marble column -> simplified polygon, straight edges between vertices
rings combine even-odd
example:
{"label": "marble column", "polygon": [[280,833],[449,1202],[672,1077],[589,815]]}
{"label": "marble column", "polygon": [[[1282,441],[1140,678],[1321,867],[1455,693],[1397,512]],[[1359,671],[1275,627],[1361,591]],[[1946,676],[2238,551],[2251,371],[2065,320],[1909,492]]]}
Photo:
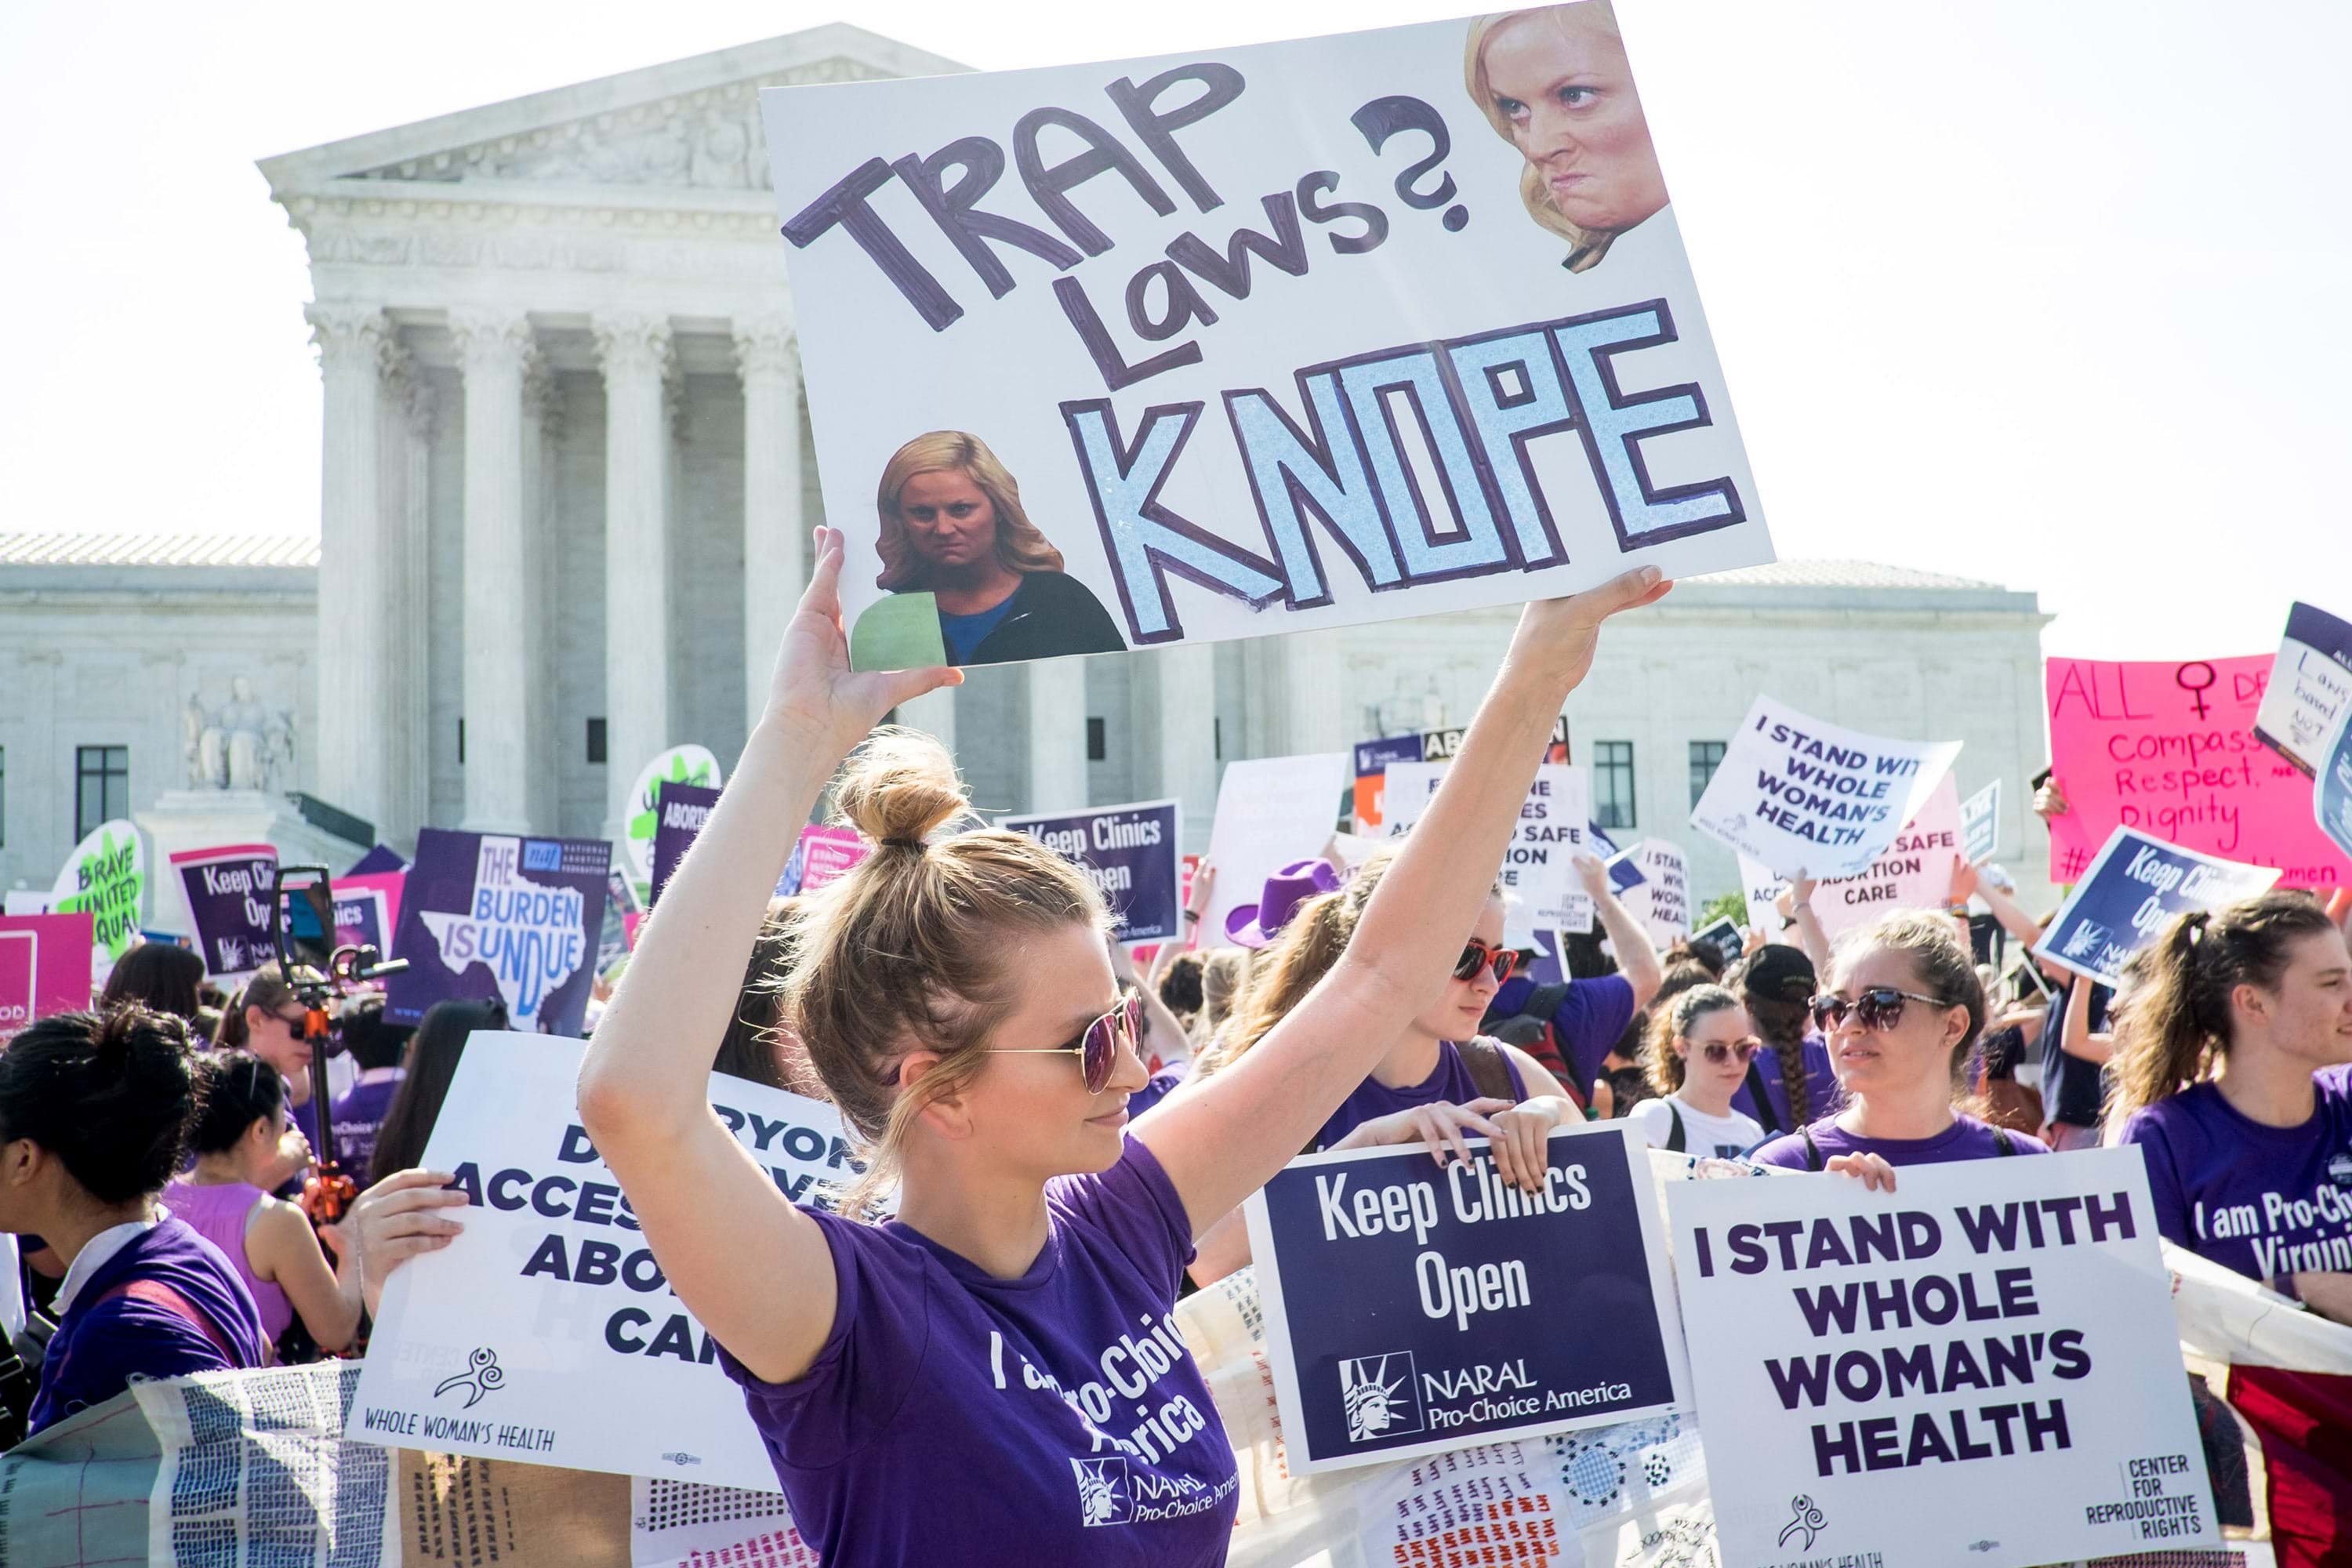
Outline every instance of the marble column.
{"label": "marble column", "polygon": [[555,645],[556,582],[553,454],[562,433],[561,407],[551,374],[542,355],[535,351],[527,358],[522,381],[522,442],[524,570],[517,602],[525,617],[525,663],[528,689],[538,696],[530,703],[526,746],[527,816],[540,832],[556,832],[561,806],[556,748],[566,743],[585,746],[583,716],[559,712]]}
{"label": "marble column", "polygon": [[1181,802],[1181,847],[1189,852],[1205,852],[1222,772],[1215,748],[1216,722],[1215,647],[1207,643],[1157,649],[1151,656],[1154,677],[1151,709],[1157,731],[1158,769],[1152,792]]}
{"label": "marble column", "polygon": [[374,822],[386,809],[379,735],[392,690],[382,597],[376,574],[384,545],[381,509],[380,437],[384,356],[392,342],[390,324],[380,307],[318,302],[304,308],[320,356],[323,384],[322,469],[318,620],[320,721],[317,780],[320,797],[340,808]]}
{"label": "marble column", "polygon": [[669,529],[672,430],[666,384],[674,357],[670,325],[664,316],[617,314],[597,316],[592,323],[606,390],[605,639],[608,835],[618,838],[633,805],[625,797],[638,770],[672,742],[669,690]]}
{"label": "marble column", "polygon": [[1067,657],[1026,664],[1029,807],[1032,812],[1082,808],[1089,804],[1087,748],[1087,668],[1080,658]]}
{"label": "marble column", "polygon": [[780,642],[804,584],[807,525],[803,517],[800,376],[794,337],[782,317],[769,317],[737,322],[734,331],[735,353],[744,400],[744,655],[747,735],[762,715]]}
{"label": "marble column", "polygon": [[417,832],[430,818],[430,669],[438,653],[425,632],[429,608],[429,545],[431,443],[437,415],[436,394],[405,351],[397,351],[387,370],[384,416],[379,426],[382,447],[382,516],[386,537],[380,561],[388,661],[395,675],[379,741],[384,804],[377,823],[378,839],[404,854],[412,854]]}
{"label": "marble column", "polygon": [[1343,704],[1343,630],[1332,629],[1255,639],[1243,651],[1247,681],[1247,756],[1258,757],[1306,754],[1344,750],[1350,743]]}
{"label": "marble column", "polygon": [[528,580],[523,382],[535,344],[528,318],[520,311],[487,310],[450,312],[465,385],[463,510],[465,784],[464,828],[474,831],[522,832],[530,830],[529,732],[533,695],[529,679],[529,619],[521,605]]}

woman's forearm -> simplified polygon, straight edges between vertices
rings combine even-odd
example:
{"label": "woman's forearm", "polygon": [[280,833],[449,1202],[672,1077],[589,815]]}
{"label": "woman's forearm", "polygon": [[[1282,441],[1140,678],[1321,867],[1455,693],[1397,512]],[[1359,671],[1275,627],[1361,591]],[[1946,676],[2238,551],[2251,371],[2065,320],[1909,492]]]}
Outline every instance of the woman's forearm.
{"label": "woman's forearm", "polygon": [[726,1032],[758,932],[778,878],[837,759],[763,723],[748,742],[737,771],[643,928],[630,964],[591,1041],[580,1078],[580,1106],[587,1129],[600,1143],[644,1131],[656,1135],[688,1118],[708,1114],[707,1082],[718,1044]]}

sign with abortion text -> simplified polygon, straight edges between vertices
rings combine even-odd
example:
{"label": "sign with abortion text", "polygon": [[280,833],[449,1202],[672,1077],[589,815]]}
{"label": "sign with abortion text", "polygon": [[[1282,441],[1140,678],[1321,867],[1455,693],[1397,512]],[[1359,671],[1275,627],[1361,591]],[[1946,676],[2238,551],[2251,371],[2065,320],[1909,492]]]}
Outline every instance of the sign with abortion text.
{"label": "sign with abortion text", "polygon": [[2002,783],[1998,777],[1959,805],[1962,857],[1971,865],[1980,865],[1992,858],[2000,847],[2000,816],[2002,795]]}
{"label": "sign with abortion text", "polygon": [[[1582,768],[1544,763],[1531,784],[1497,877],[1506,893],[1507,942],[1516,946],[1528,942],[1536,931],[1584,932],[1591,931],[1595,910],[1572,864],[1574,854],[1589,850],[1588,781]],[[1381,837],[1401,839],[1415,825],[1442,784],[1448,762],[1391,764]]]}
{"label": "sign with abortion text", "polygon": [[[1325,1152],[1295,1160],[1244,1205],[1265,1324],[1265,1341],[1291,1473],[1312,1473],[1543,1432],[1597,1426],[1689,1407],[1681,1331],[1645,1148],[1626,1122],[1555,1130],[1540,1193],[1504,1184],[1479,1140],[1469,1162],[1434,1168],[1421,1147]],[[1562,1332],[1565,1324],[1608,1324],[1606,1333]]]}
{"label": "sign with abortion text", "polygon": [[90,1005],[93,915],[84,912],[0,916],[0,1043],[41,1018]]}
{"label": "sign with abortion text", "polygon": [[2321,834],[2310,809],[2310,775],[2264,745],[2253,732],[2273,668],[2271,655],[2190,661],[2115,662],[2051,658],[2044,667],[2053,774],[2069,807],[2050,819],[2052,880],[2078,881],[2115,827],[2131,827],[2173,845],[2231,861],[2278,868],[2287,885],[2329,889],[2352,884],[2352,858]]}
{"label": "sign with abortion text", "polygon": [[607,840],[539,838],[425,828],[420,830],[415,860],[407,873],[395,951],[410,967],[390,979],[385,1016],[395,1023],[416,1024],[432,1004],[450,997],[499,998],[517,1030],[576,1036],[583,1022],[606,900],[612,846]]}
{"label": "sign with abortion text", "polygon": [[1724,1568],[1777,1568],[1794,1563],[1874,1563],[1885,1568],[2019,1568],[2130,1552],[2219,1547],[2205,1461],[2179,1357],[2179,1336],[2140,1151],[2125,1148],[1903,1168],[1895,1192],[1874,1192],[1856,1180],[1818,1177],[1674,1184],[1669,1197],[1677,1282],[1693,1332],[1689,1351]]}
{"label": "sign with abortion text", "polygon": [[715,786],[697,786],[663,780],[656,785],[656,816],[651,860],[651,885],[647,906],[656,903],[695,838],[699,835],[721,792]]}
{"label": "sign with abortion text", "polygon": [[[774,1493],[778,1484],[739,1389],[717,1365],[711,1337],[672,1294],[625,1196],[578,1121],[575,1087],[584,1044],[518,1033],[471,1036],[420,1163],[452,1174],[468,1197],[464,1233],[444,1248],[415,1258],[390,1275],[345,1432],[353,1440],[612,1473],[689,1478],[698,1482]],[[740,1079],[713,1074],[709,1091],[714,1111],[789,1199],[811,1203],[860,1172],[831,1107]]]}
{"label": "sign with abortion text", "polygon": [[275,956],[278,852],[273,846],[258,843],[173,853],[169,858],[179,877],[194,928],[195,950],[204,962],[207,977],[216,981],[241,982]]}
{"label": "sign with abortion text", "polygon": [[1113,917],[1115,939],[1123,943],[1164,941],[1181,935],[1178,842],[1179,802],[1171,800],[1047,815],[1009,816],[998,819],[1000,828],[1028,835],[1081,868],[1101,894]]}
{"label": "sign with abortion text", "polygon": [[[1961,809],[1953,780],[1948,772],[1917,813],[1871,866],[1856,876],[1822,879],[1811,896],[1811,906],[1826,935],[1833,939],[1889,911],[1942,907],[1948,898],[1955,862],[1959,853]],[[1779,930],[1776,899],[1789,883],[1744,856],[1742,872],[1753,922],[1767,931]]]}
{"label": "sign with abortion text", "polygon": [[1690,816],[1692,826],[1781,878],[1808,875],[1820,879],[1857,875],[1866,870],[1926,803],[1960,750],[1960,742],[1925,742],[1875,736],[1820,721],[1759,695]]}
{"label": "sign with abortion text", "polygon": [[[761,96],[828,515],[850,531],[842,594],[856,667],[997,662],[1329,627],[1569,594],[1645,562],[1675,577],[1772,559],[1747,458],[1608,0],[1586,0],[1501,20],[1456,20],[1112,63],[765,89]],[[989,555],[1021,579],[1012,600],[978,601],[963,591]],[[1595,122],[1616,127],[1569,161],[1553,142]],[[1555,94],[1574,72],[1605,76],[1609,97]],[[876,374],[877,366],[920,363],[922,377]]]}
{"label": "sign with abortion text", "polygon": [[2033,950],[2036,955],[2113,987],[2119,984],[2123,965],[2132,952],[2156,940],[2173,917],[2188,910],[2214,909],[2266,892],[2280,878],[2277,869],[2234,863],[2168,844],[2132,828],[2117,826],[2088,867]]}
{"label": "sign with abortion text", "polygon": [[722,784],[721,771],[714,754],[705,746],[691,743],[672,747],[658,753],[645,765],[633,785],[625,828],[624,848],[633,878],[643,883],[652,879],[660,791],[666,783],[716,789]]}
{"label": "sign with abortion text", "polygon": [[2308,604],[2292,605],[2282,645],[2273,661],[2256,714],[2253,735],[2306,773],[2315,776],[2321,747],[2341,713],[2352,709],[2352,624]]}

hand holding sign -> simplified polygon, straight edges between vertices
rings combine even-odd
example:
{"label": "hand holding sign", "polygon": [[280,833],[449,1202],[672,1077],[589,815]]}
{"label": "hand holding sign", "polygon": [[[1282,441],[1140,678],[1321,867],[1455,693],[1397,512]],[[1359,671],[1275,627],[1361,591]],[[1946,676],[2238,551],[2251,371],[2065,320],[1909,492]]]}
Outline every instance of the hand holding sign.
{"label": "hand holding sign", "polygon": [[961,684],[961,672],[949,667],[853,673],[838,590],[843,561],[843,534],[822,526],[814,531],[815,559],[809,584],[784,634],[761,723],[805,747],[809,753],[834,759],[845,755],[891,709],[940,688]]}

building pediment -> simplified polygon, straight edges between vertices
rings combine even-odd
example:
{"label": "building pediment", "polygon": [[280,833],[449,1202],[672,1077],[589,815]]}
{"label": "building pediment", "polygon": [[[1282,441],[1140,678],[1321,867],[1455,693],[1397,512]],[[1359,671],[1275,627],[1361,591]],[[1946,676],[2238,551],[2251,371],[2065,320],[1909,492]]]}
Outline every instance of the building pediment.
{"label": "building pediment", "polygon": [[832,25],[500,102],[263,160],[259,165],[278,200],[320,195],[458,194],[452,186],[510,193],[517,186],[610,191],[650,187],[674,192],[764,192],[770,187],[766,142],[758,117],[757,94],[764,87],[841,82],[960,71],[968,68],[846,24]]}

